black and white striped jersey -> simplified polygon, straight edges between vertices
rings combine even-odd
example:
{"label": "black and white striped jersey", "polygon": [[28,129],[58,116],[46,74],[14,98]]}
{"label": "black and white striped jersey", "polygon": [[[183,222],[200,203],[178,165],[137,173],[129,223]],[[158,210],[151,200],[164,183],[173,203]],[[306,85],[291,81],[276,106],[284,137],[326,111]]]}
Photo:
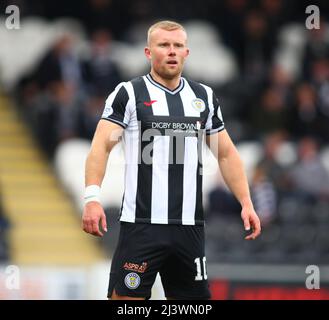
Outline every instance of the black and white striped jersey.
{"label": "black and white striped jersey", "polygon": [[211,87],[188,80],[182,77],[179,86],[173,91],[156,82],[149,74],[127,82],[120,83],[107,99],[102,118],[118,124],[125,128],[123,136],[126,164],[125,181],[125,188],[120,217],[121,221],[141,223],[168,224],[199,225],[204,224],[202,197],[202,146],[204,134],[212,134],[225,129],[220,108]]}

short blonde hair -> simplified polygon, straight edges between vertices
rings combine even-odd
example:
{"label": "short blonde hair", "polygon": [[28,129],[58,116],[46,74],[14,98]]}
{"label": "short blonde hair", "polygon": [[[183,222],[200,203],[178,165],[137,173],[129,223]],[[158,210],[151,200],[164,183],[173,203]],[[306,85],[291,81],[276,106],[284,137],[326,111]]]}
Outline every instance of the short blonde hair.
{"label": "short blonde hair", "polygon": [[162,20],[164,21],[160,21],[150,26],[149,30],[148,28],[147,39],[147,44],[149,44],[150,38],[151,33],[155,30],[158,29],[163,29],[169,31],[171,31],[179,29],[185,32],[186,34],[186,31],[184,27],[180,24],[176,22],[168,20]]}

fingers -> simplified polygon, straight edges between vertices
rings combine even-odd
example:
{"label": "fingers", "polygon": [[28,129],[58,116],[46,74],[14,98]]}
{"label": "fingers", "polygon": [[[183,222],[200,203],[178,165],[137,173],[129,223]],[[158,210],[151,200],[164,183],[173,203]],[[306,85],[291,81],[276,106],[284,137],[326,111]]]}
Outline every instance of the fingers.
{"label": "fingers", "polygon": [[[95,218],[91,219],[85,218],[87,219],[83,219],[82,227],[85,232],[96,236],[102,237],[103,235],[103,234],[99,229],[99,219]],[[102,226],[104,230],[107,231],[103,226],[104,225],[102,222]],[[105,223],[105,227],[106,229],[106,222]],[[104,219],[104,218],[102,219],[103,221]],[[106,217],[105,219],[106,221]]]}
{"label": "fingers", "polygon": [[243,223],[244,221],[244,227],[246,231],[250,230],[250,228],[249,217],[245,217],[247,218],[244,218]]}
{"label": "fingers", "polygon": [[93,220],[92,223],[92,233],[93,235],[102,237],[103,235],[103,234],[99,229],[99,221],[97,221]]}
{"label": "fingers", "polygon": [[[246,240],[253,240],[257,238],[260,235],[261,231],[261,227],[260,222],[258,218],[252,217],[251,219],[252,229],[252,233],[245,237]],[[248,220],[248,224],[250,225],[250,223]]]}
{"label": "fingers", "polygon": [[101,217],[101,224],[102,228],[106,233],[107,231],[107,226],[106,217],[107,216],[103,215]]}
{"label": "fingers", "polygon": [[82,228],[85,232],[93,235],[96,236],[102,237],[104,235],[103,234],[100,229],[100,224],[102,229],[106,232],[107,232],[107,228],[106,217],[103,209],[99,203],[95,202],[90,202],[85,205],[85,206],[82,219]]}

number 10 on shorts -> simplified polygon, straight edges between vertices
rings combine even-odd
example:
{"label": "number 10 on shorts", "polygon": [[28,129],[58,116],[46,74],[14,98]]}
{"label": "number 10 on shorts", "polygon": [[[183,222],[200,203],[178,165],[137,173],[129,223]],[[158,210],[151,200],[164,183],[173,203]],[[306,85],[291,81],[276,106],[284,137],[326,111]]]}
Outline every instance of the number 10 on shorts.
{"label": "number 10 on shorts", "polygon": [[203,274],[202,276],[201,263],[201,258],[199,257],[194,260],[194,261],[196,265],[197,271],[197,275],[195,277],[195,281],[198,281],[207,280],[206,263],[206,258],[205,255],[202,259],[203,270]]}

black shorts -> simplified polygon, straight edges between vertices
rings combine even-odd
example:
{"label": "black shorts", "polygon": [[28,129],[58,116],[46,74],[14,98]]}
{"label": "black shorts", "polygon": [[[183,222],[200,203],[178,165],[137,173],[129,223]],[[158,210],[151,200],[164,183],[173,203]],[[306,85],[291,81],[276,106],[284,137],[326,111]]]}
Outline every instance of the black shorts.
{"label": "black shorts", "polygon": [[151,296],[151,290],[158,272],[160,273],[162,283],[166,297],[176,299],[209,299],[210,295],[207,278],[206,268],[204,226],[147,224],[140,224],[121,222],[119,241],[113,257],[108,292],[108,297],[110,298],[114,288],[118,295],[122,296],[139,297],[144,297],[148,300]]}

